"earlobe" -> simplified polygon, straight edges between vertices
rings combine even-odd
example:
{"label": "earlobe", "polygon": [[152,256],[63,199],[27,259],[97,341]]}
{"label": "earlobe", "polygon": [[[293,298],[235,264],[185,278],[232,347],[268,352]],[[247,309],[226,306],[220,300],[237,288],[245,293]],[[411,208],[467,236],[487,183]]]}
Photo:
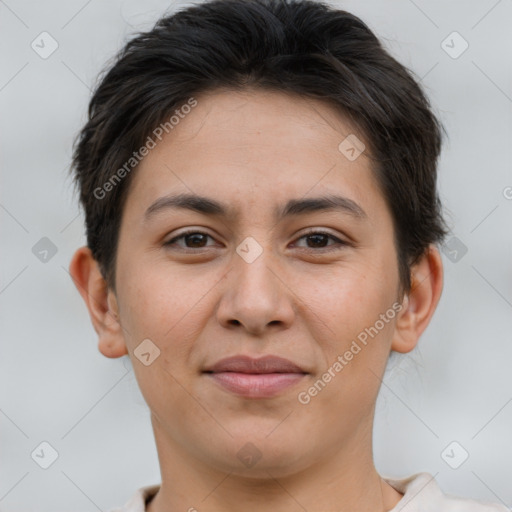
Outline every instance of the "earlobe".
{"label": "earlobe", "polygon": [[115,358],[128,354],[120,322],[117,301],[114,293],[109,289],[96,261],[88,247],[82,247],[74,253],[69,269],[74,282],[88,309],[92,324],[99,338],[98,347],[101,353],[107,357]]}
{"label": "earlobe", "polygon": [[411,289],[404,298],[403,307],[397,318],[391,349],[397,352],[406,353],[412,351],[416,346],[422,333],[426,328],[437,306],[441,295],[443,284],[443,273],[442,260],[438,250],[435,246],[431,244],[418,263],[411,268],[411,276],[412,284]]}

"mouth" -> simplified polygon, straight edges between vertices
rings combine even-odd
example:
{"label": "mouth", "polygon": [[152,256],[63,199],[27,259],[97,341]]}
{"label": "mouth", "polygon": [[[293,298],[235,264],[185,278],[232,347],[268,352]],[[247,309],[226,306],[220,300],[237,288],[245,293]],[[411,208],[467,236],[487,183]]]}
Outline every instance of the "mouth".
{"label": "mouth", "polygon": [[267,398],[275,396],[302,380],[308,373],[298,365],[286,359],[275,356],[267,356],[257,359],[242,355],[221,360],[203,372],[210,379],[227,391],[246,398]]}

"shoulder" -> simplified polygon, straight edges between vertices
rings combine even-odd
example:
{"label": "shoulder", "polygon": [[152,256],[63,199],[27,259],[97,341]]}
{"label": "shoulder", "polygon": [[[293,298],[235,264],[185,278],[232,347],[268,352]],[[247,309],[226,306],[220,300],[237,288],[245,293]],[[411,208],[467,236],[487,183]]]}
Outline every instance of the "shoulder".
{"label": "shoulder", "polygon": [[400,479],[383,477],[385,481],[399,492],[403,494],[403,498],[400,501],[390,512],[501,512],[510,512],[509,508],[501,504],[459,497],[447,494],[442,491],[433,476],[428,473],[419,473]]}
{"label": "shoulder", "polygon": [[156,494],[160,488],[160,484],[156,485],[152,485],[139,488],[123,506],[111,509],[107,512],[145,512],[146,508],[146,502]]}

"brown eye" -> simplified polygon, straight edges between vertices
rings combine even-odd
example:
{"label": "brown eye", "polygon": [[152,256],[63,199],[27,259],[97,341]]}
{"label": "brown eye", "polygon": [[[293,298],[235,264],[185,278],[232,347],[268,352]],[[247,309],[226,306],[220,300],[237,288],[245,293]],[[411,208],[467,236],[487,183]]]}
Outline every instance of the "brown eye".
{"label": "brown eye", "polygon": [[[307,246],[306,249],[324,249],[327,251],[335,250],[341,248],[340,246],[346,246],[350,244],[340,239],[329,233],[320,231],[313,231],[308,233],[307,233],[298,239],[299,240],[306,239]],[[328,245],[329,240],[332,240],[336,243]]]}
{"label": "brown eye", "polygon": [[319,247],[323,248],[328,243],[329,239],[328,235],[318,233],[316,234],[307,235],[306,238],[309,242],[312,242],[313,246],[313,247],[317,248]]}
{"label": "brown eye", "polygon": [[179,246],[180,247],[186,249],[204,248],[209,246],[205,245],[208,238],[212,238],[208,234],[198,231],[189,231],[181,234],[175,237],[164,244],[165,246],[169,246],[178,245],[175,243],[179,240],[185,240],[185,247]]}

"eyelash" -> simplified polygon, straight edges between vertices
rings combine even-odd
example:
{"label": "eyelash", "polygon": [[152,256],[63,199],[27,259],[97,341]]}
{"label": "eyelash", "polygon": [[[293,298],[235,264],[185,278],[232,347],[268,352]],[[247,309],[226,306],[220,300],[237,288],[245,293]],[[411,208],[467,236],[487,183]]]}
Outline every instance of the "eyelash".
{"label": "eyelash", "polygon": [[[318,230],[313,230],[302,235],[298,240],[314,235],[324,235],[337,242],[337,247],[329,246],[317,249],[313,248],[305,248],[313,251],[314,252],[330,252],[334,250],[338,250],[351,244],[342,240],[327,232]],[[163,244],[167,247],[172,247],[177,240],[184,239],[187,235],[196,234],[204,235],[213,239],[209,234],[196,230],[188,230],[168,241]],[[179,249],[185,252],[197,252],[202,249],[206,249],[209,247],[201,247],[199,248],[181,248]]]}

